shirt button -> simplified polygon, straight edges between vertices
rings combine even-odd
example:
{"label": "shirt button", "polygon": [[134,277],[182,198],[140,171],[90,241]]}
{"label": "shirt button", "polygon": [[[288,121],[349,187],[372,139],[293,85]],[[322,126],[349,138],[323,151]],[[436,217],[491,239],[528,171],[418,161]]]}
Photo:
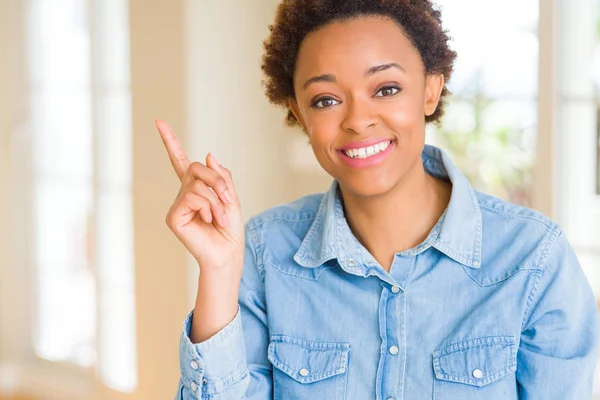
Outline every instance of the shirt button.
{"label": "shirt button", "polygon": [[197,362],[194,360],[193,359],[190,363],[191,368],[195,370],[198,370],[199,366]]}
{"label": "shirt button", "polygon": [[473,374],[474,377],[478,379],[482,377],[483,376],[483,372],[479,369],[475,369],[472,374]]}
{"label": "shirt button", "polygon": [[350,258],[347,261],[347,265],[351,267],[354,267],[356,263],[354,259]]}
{"label": "shirt button", "polygon": [[197,389],[197,384],[194,382],[192,382],[190,386],[191,386],[191,389],[194,393]]}
{"label": "shirt button", "polygon": [[300,370],[299,373],[301,376],[306,377],[309,373],[309,371],[305,368],[304,368]]}
{"label": "shirt button", "polygon": [[391,346],[389,350],[390,354],[395,355],[399,352],[399,348],[396,346]]}
{"label": "shirt button", "polygon": [[398,286],[392,286],[391,291],[395,294],[399,293],[400,289]]}

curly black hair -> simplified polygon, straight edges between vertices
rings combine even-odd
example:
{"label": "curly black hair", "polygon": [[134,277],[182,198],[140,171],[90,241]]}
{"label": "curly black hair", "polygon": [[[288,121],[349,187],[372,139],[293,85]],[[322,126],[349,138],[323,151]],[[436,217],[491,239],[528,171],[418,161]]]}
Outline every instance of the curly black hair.
{"label": "curly black hair", "polygon": [[[343,21],[363,16],[382,16],[391,18],[399,24],[415,48],[419,52],[425,68],[425,74],[443,74],[447,83],[450,78],[456,54],[448,45],[450,38],[442,26],[441,12],[435,6],[431,0],[282,0],[278,7],[274,23],[268,27],[271,32],[264,44],[264,52],[262,60],[262,69],[266,77],[263,83],[266,88],[266,94],[270,102],[288,109],[287,124],[293,126],[299,124],[288,105],[288,99],[295,99],[293,76],[300,44],[306,35],[332,22]],[[451,92],[444,86],[437,109],[432,115],[425,117],[426,122],[439,123],[444,112],[445,99]]]}

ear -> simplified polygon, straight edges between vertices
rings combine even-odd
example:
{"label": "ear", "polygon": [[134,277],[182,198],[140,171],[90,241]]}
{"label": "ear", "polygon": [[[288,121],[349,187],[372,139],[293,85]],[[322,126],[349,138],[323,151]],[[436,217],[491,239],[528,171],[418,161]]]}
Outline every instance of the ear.
{"label": "ear", "polygon": [[429,74],[426,79],[425,87],[424,108],[424,112],[426,116],[430,116],[436,111],[445,82],[445,78],[443,74]]}
{"label": "ear", "polygon": [[305,133],[307,132],[305,123],[304,122],[300,114],[299,107],[296,100],[292,98],[288,99],[288,105],[294,116],[298,122],[301,126]]}

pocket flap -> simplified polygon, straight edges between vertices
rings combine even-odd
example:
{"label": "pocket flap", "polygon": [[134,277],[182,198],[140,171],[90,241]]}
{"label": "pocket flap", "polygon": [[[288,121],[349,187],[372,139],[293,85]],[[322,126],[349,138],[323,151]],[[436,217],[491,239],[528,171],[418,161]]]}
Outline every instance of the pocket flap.
{"label": "pocket flap", "polygon": [[516,371],[516,341],[514,336],[496,336],[471,339],[450,345],[433,353],[433,363],[436,379],[457,382],[480,387],[495,381],[512,372]]}
{"label": "pocket flap", "polygon": [[310,383],[328,378],[336,375],[345,373],[347,367],[350,344],[341,342],[331,342],[309,341],[298,339],[285,335],[275,335],[271,337],[268,349],[268,359],[274,366],[295,380],[301,383]]}

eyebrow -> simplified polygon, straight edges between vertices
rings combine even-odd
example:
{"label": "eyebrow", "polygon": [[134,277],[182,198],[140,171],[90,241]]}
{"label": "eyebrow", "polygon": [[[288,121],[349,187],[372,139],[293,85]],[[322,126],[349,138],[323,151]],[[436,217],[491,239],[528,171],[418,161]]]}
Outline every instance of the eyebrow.
{"label": "eyebrow", "polygon": [[[365,77],[371,76],[378,72],[379,72],[393,68],[396,68],[404,72],[407,72],[401,65],[395,62],[374,66],[365,71]],[[302,89],[306,89],[310,84],[318,82],[329,82],[336,83],[336,77],[331,74],[325,74],[321,75],[312,77],[305,82]]]}

